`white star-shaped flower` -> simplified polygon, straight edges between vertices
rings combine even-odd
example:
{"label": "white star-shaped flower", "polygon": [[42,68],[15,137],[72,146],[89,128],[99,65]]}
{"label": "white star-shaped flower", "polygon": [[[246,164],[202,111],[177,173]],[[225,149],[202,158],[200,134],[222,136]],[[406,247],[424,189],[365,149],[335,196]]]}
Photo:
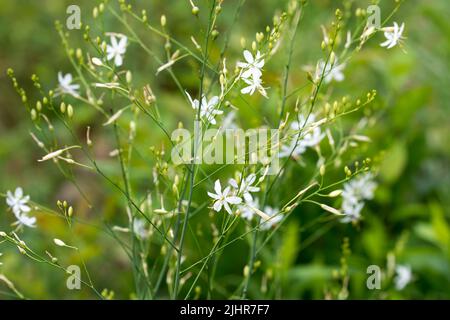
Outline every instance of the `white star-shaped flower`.
{"label": "white star-shaped flower", "polygon": [[59,85],[57,89],[57,91],[55,95],[56,96],[63,94],[68,94],[76,97],[79,96],[78,90],[81,86],[78,84],[72,83],[73,79],[71,74],[69,73],[63,75],[62,72],[58,72],[58,79]]}
{"label": "white star-shaped flower", "polygon": [[328,62],[325,66],[325,62],[322,60],[319,61],[317,66],[315,76],[317,82],[323,74],[325,83],[329,83],[334,80],[335,81],[339,82],[343,81],[345,77],[344,76],[343,71],[345,67],[345,64],[338,64],[338,62],[337,57],[333,65],[329,64]]}
{"label": "white star-shaped flower", "polygon": [[249,175],[242,181],[241,182],[239,186],[238,182],[234,179],[230,179],[229,184],[236,190],[238,195],[242,195],[245,201],[248,203],[252,202],[253,199],[251,193],[260,191],[259,187],[252,186],[254,185],[256,179],[256,175],[253,173]]}
{"label": "white star-shaped flower", "polygon": [[343,200],[342,203],[342,211],[346,216],[341,219],[341,222],[345,223],[358,221],[361,217],[361,212],[364,206],[364,200],[369,200],[373,198],[375,189],[376,189],[377,185],[373,180],[374,179],[373,174],[369,172],[356,177],[349,181],[344,184],[342,193],[341,195]]}
{"label": "white star-shaped flower", "polygon": [[243,218],[248,220],[248,221],[252,220],[255,214],[255,210],[251,208],[258,208],[259,206],[259,199],[257,198],[255,198],[245,204],[239,206],[240,216]]}
{"label": "white star-shaped flower", "polygon": [[215,183],[214,190],[216,193],[207,192],[208,195],[215,200],[213,205],[213,209],[217,212],[218,212],[224,207],[226,211],[230,214],[232,214],[231,207],[230,209],[230,204],[233,205],[239,204],[243,201],[242,200],[241,198],[230,194],[231,189],[228,185],[222,192],[222,188],[219,180],[216,180]]}
{"label": "white star-shaped flower", "polygon": [[112,35],[111,36],[111,44],[107,46],[106,50],[107,56],[107,60],[111,60],[114,59],[114,64],[118,67],[122,65],[123,61],[123,57],[126,51],[127,41],[127,37],[122,35],[119,41],[118,42],[116,36]]}
{"label": "white star-shaped flower", "polygon": [[[201,104],[200,109],[200,118],[214,125],[216,124],[215,116],[223,113],[223,111],[216,108],[219,102],[219,98],[218,96],[214,96],[209,100],[203,95]],[[198,110],[199,106],[199,102],[198,99],[192,99],[188,92],[186,92],[187,95],[192,107],[194,110]]]}
{"label": "white star-shaped flower", "polygon": [[17,187],[15,190],[14,195],[11,191],[7,191],[6,203],[11,209],[15,216],[17,220],[14,224],[24,225],[30,227],[35,227],[36,219],[35,217],[29,217],[27,214],[31,209],[27,204],[30,199],[30,196],[24,196],[23,191],[21,187]]}
{"label": "white star-shaped flower", "polygon": [[257,91],[266,98],[267,98],[267,93],[265,89],[262,85],[262,81],[259,74],[259,76],[258,76],[254,75],[250,78],[243,78],[243,81],[248,85],[240,90],[242,94],[246,94],[253,95],[255,91]]}
{"label": "white star-shaped flower", "polygon": [[288,156],[297,157],[305,152],[307,148],[313,148],[320,143],[325,135],[321,131],[320,126],[317,126],[311,129],[311,125],[315,122],[315,115],[310,114],[308,118],[302,115],[298,115],[298,121],[291,122],[290,130],[293,134],[289,144],[281,146],[281,150],[279,154],[279,158],[288,157]]}
{"label": "white star-shaped flower", "polygon": [[404,30],[404,23],[399,27],[397,23],[398,22],[394,22],[394,26],[385,28],[382,30],[385,30],[384,35],[385,36],[387,40],[384,42],[379,45],[386,48],[389,49],[397,45],[403,39],[402,34]]}
{"label": "white star-shaped flower", "polygon": [[245,78],[244,79],[252,77],[260,78],[262,74],[261,68],[262,69],[264,65],[264,59],[262,59],[262,55],[258,50],[255,57],[254,57],[250,51],[246,50],[243,53],[246,62],[239,62],[238,61],[237,66],[242,69],[242,71],[241,78]]}
{"label": "white star-shaped flower", "polygon": [[279,209],[275,209],[267,205],[264,209],[264,213],[268,215],[270,218],[261,222],[260,227],[261,230],[269,230],[283,219],[283,215],[277,210]]}

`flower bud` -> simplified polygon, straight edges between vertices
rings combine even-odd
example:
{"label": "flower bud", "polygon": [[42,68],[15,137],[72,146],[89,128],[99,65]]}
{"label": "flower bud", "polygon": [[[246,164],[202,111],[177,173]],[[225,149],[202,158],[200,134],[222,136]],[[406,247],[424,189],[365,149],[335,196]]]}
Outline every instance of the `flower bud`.
{"label": "flower bud", "polygon": [[129,85],[132,81],[132,75],[131,71],[128,70],[126,73],[126,81]]}
{"label": "flower bud", "polygon": [[73,108],[71,104],[70,103],[67,107],[67,114],[70,120],[73,116]]}

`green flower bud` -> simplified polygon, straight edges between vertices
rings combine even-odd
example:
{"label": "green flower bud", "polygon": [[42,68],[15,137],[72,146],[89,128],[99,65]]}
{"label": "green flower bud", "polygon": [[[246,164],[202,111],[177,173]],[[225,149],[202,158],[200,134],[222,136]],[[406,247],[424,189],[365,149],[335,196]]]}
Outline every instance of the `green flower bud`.
{"label": "green flower bud", "polygon": [[71,104],[70,103],[67,107],[67,114],[70,120],[73,116],[73,112],[74,114],[73,108]]}

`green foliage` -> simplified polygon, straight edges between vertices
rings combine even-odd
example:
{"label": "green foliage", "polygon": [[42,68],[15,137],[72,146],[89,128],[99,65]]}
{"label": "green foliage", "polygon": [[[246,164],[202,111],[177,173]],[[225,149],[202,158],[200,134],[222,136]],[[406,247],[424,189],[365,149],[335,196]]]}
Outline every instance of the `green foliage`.
{"label": "green foliage", "polygon": [[[379,46],[383,39],[382,33],[376,34],[361,51],[356,52],[344,70],[346,80],[319,94],[320,103],[338,101],[346,94],[352,102],[376,88],[377,96],[372,103],[343,119],[336,119],[331,132],[336,136],[352,133],[362,115],[374,120],[363,131],[372,141],[348,147],[345,155],[327,164],[324,185],[344,179],[344,165],[355,171],[355,162],[370,157],[379,175],[375,198],[365,204],[362,221],[357,225],[343,224],[312,202],[304,202],[292,210],[278,231],[258,238],[257,249],[267,239],[254,262],[247,295],[252,298],[450,299],[450,178],[449,65],[450,43],[448,17],[450,2],[446,0],[426,1],[413,0],[404,2],[389,23],[405,21],[407,38],[403,50],[397,47],[388,50]],[[141,287],[133,285],[144,282],[123,247],[128,239],[114,232],[113,227],[127,224],[126,198],[113,186],[90,172],[74,169],[79,177],[76,186],[60,174],[53,162],[36,163],[43,155],[28,133],[35,128],[28,109],[24,108],[6,74],[7,67],[12,67],[32,107],[42,99],[30,76],[37,73],[45,94],[57,86],[57,71],[74,72],[54,25],[55,20],[65,21],[68,1],[3,1],[0,7],[0,134],[0,195],[21,185],[37,204],[48,204],[35,211],[40,226],[19,235],[36,252],[57,256],[61,265],[80,264],[85,261],[98,293],[84,286],[81,290],[66,290],[66,275],[48,265],[36,263],[20,254],[16,246],[0,239],[0,276],[0,294],[1,298],[104,298],[150,298]],[[192,222],[186,232],[186,255],[192,270],[181,263],[182,293],[194,298],[240,298],[245,282],[243,275],[252,243],[251,225],[241,221],[223,236],[221,230],[232,222],[225,214],[211,215],[206,194],[213,182],[205,179],[210,185],[195,186],[192,202]],[[134,141],[143,148],[132,149],[133,157],[128,165],[134,169],[130,175],[136,187],[132,192],[139,206],[145,209],[147,192],[155,189],[154,174],[158,175],[164,196],[173,197],[172,181],[167,180],[164,155],[156,154],[162,150],[170,154],[159,127],[134,109],[117,121],[118,134],[124,143],[128,138],[130,120],[140,126]],[[321,1],[308,1],[301,26],[296,35],[288,91],[304,86],[298,93],[307,94],[308,77],[304,67],[315,65],[321,54],[322,25],[330,26],[336,7],[366,7],[370,1]],[[179,122],[189,126],[193,115],[168,71],[155,74],[160,64],[134,42],[127,53],[125,62],[132,73],[136,91],[149,83],[156,96],[161,121],[169,128],[176,128]],[[273,12],[287,9],[287,1],[245,1],[239,18],[232,24],[238,1],[225,1],[217,25],[216,44],[224,44],[228,28],[230,56],[242,58],[241,36],[253,41],[255,33],[272,24]],[[159,27],[161,14],[166,14],[169,33],[201,57],[189,38],[192,34],[200,43],[208,22],[208,1],[194,1],[200,9],[194,16],[188,1],[154,1],[147,3],[131,1],[136,13],[146,8],[149,21]],[[244,128],[277,124],[283,93],[283,74],[288,46],[266,66],[264,78],[273,91],[269,99],[234,97],[235,107],[241,111],[237,122]],[[92,149],[105,175],[121,182],[123,172],[108,154],[117,147],[112,127],[102,127],[106,120],[88,103],[68,98],[74,109],[73,127],[75,137],[85,142],[87,125],[91,126]],[[317,153],[309,152],[276,183],[268,201],[280,208],[313,178],[321,179],[316,173]],[[187,91],[196,92],[202,63],[191,57],[179,61],[172,68]],[[127,15],[127,20],[158,58],[167,60],[166,39],[155,36]],[[161,266],[169,250],[163,240],[147,245],[138,240],[132,244],[149,253],[144,259],[149,266]],[[411,265],[414,280],[400,291],[395,288],[395,264]],[[383,273],[382,290],[368,290],[366,268],[373,264],[379,265]],[[93,32],[129,32],[114,16],[105,12],[104,19]],[[9,229],[15,219],[0,196],[0,231]],[[73,228],[67,228],[67,217],[61,214],[55,202],[64,198],[74,207]],[[129,105],[128,98],[118,94],[103,101],[112,111]],[[72,48],[85,48],[83,30],[67,32]],[[68,145],[72,138],[55,116],[51,116],[59,140]],[[92,22],[93,1],[79,1],[82,12],[82,21]],[[69,251],[52,243],[55,237],[75,246],[79,251]],[[394,7],[393,1],[380,1],[383,20]],[[297,95],[287,97],[287,112],[294,113]],[[210,52],[212,61],[219,62],[221,46],[217,46]],[[341,199],[324,197],[324,203],[339,208]],[[223,181],[235,173],[226,167],[218,171]],[[216,167],[201,167],[203,177],[215,174]],[[171,297],[171,285],[161,290],[164,298]],[[48,129],[43,120],[37,129],[41,133]],[[149,268],[153,280],[158,277],[158,270]],[[322,153],[331,152],[331,147],[325,142]],[[349,25],[356,26],[359,20],[352,16]],[[208,255],[216,244],[221,250]],[[321,191],[325,195],[340,186]],[[153,219],[157,214],[143,210]],[[108,1],[119,11],[116,1]],[[167,209],[177,204],[165,202]],[[201,267],[201,276],[193,282]]]}

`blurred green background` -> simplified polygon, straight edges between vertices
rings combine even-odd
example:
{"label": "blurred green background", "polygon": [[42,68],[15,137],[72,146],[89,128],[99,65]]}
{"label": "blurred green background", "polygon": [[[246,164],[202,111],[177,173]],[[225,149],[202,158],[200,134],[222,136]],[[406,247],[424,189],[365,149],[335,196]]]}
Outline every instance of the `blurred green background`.
{"label": "blurred green background", "polygon": [[[339,269],[342,256],[341,247],[344,237],[348,237],[352,253],[347,258],[350,277],[349,298],[383,298],[450,299],[450,247],[449,174],[450,146],[449,142],[450,60],[450,2],[446,0],[421,1],[409,0],[404,3],[392,21],[405,22],[405,52],[397,47],[388,51],[378,46],[383,36],[377,34],[360,53],[355,55],[345,70],[346,80],[337,86],[335,95],[350,93],[354,96],[363,95],[372,88],[378,91],[374,108],[382,110],[379,122],[365,132],[373,141],[363,152],[370,156],[383,157],[376,196],[364,209],[364,220],[359,228],[341,224],[323,224],[313,231],[302,232],[301,226],[318,213],[318,208],[306,205],[298,208],[280,236],[262,254],[261,259],[266,267],[285,268],[286,273],[280,281],[285,281],[282,291],[274,293],[272,297],[297,298],[323,298],[340,287],[332,271]],[[65,21],[67,6],[75,1],[14,1],[0,0],[0,194],[21,185],[34,201],[54,208],[57,199],[66,199],[76,207],[76,214],[89,224],[76,225],[77,244],[99,289],[107,288],[115,291],[117,298],[130,298],[133,290],[131,269],[126,257],[111,237],[95,226],[107,220],[112,224],[124,224],[123,199],[115,198],[113,189],[98,177],[79,171],[79,184],[93,201],[94,209],[89,209],[74,187],[61,176],[51,163],[37,163],[42,154],[29,135],[33,124],[5,72],[11,66],[32,102],[38,98],[30,80],[31,73],[37,74],[47,90],[57,87],[57,71],[73,72],[54,27],[54,20]],[[65,275],[46,266],[33,263],[19,254],[15,248],[1,243],[0,272],[6,275],[27,298],[95,298],[90,290],[68,291],[64,285]],[[180,108],[185,104],[167,74],[154,75],[158,65],[135,46],[129,46],[124,64],[133,71],[133,79],[142,86],[150,82],[162,108],[162,117],[169,128],[174,128],[177,122],[190,118],[190,108]],[[301,66],[315,63],[320,56],[321,26],[333,20],[334,12],[344,1],[314,0],[309,4],[297,35],[292,74],[293,80],[306,78]],[[188,1],[155,1],[134,1],[135,7],[147,9],[149,20],[158,25],[160,14],[166,14],[170,31],[174,38],[190,44],[189,37],[204,29],[205,21],[193,21]],[[248,0],[231,32],[229,53],[239,58],[242,50],[239,43],[241,35],[250,38],[269,24],[275,11],[286,7],[286,1],[264,0]],[[37,214],[39,228],[27,231],[22,237],[39,252],[49,249],[65,258],[64,264],[77,263],[79,257],[51,244],[52,238],[71,239],[63,220],[49,215]],[[391,284],[385,284],[382,291],[366,289],[366,266],[375,264],[386,270],[388,252],[394,252],[398,263],[411,265],[415,279],[403,291],[395,291]],[[236,283],[247,257],[247,246],[238,244],[222,255],[217,282],[225,283],[223,297]],[[108,166],[107,153],[113,148],[106,132],[101,132],[101,120],[85,106],[75,104],[79,133],[83,138],[85,125],[93,125],[97,152]],[[194,66],[184,63],[173,68],[187,90],[195,90],[197,79]],[[146,145],[159,145],[154,124],[140,125],[139,142]],[[225,1],[218,31],[225,31],[230,25],[238,1]],[[274,59],[267,67],[267,77],[270,87],[279,85],[283,59]],[[144,187],[151,178],[151,168],[142,160],[136,171],[136,178]],[[76,1],[81,9],[81,21],[91,23],[94,1]],[[0,206],[0,230],[6,230],[13,220],[3,200]],[[106,15],[104,30],[125,32],[111,15]],[[71,45],[83,47],[82,31],[69,31]],[[394,6],[394,1],[380,1],[383,19]],[[252,126],[252,110],[242,110],[241,122]],[[257,107],[270,120],[275,113],[269,112],[270,100]],[[251,298],[264,298],[256,280],[251,289]],[[287,176],[281,187],[288,189],[294,186],[298,177]],[[0,298],[8,298],[8,288],[0,282]],[[159,46],[151,48],[163,57],[163,43],[160,39]],[[367,7],[369,1],[356,1],[360,7]],[[318,239],[308,244],[304,239],[314,239],[316,231]],[[143,150],[143,156],[151,157],[150,150]],[[199,1],[199,7],[206,8],[206,1]]]}

